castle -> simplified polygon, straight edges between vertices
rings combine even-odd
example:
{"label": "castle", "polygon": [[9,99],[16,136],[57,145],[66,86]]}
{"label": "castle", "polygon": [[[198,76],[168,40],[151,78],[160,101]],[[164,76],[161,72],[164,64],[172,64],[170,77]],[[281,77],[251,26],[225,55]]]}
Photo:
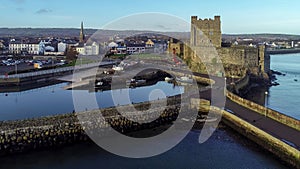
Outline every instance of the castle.
{"label": "castle", "polygon": [[[228,46],[222,45],[221,18],[220,16],[215,16],[214,19],[200,19],[196,16],[191,16],[191,23],[190,42],[185,43],[171,39],[169,45],[169,53],[176,54],[184,59],[193,71],[204,73],[213,72],[217,75],[222,76],[233,77],[231,76],[239,77],[243,76],[246,72],[262,77],[266,78],[269,76],[267,74],[270,70],[270,57],[266,53],[264,45],[255,47],[245,46],[234,46],[230,45]],[[224,66],[225,74],[219,69]],[[215,65],[211,67],[207,65]],[[209,71],[208,69],[214,69]]]}

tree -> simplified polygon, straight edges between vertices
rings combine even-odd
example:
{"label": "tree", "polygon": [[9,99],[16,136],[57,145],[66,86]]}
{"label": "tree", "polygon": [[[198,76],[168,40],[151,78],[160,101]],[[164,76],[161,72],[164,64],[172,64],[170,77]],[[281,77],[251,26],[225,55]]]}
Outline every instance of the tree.
{"label": "tree", "polygon": [[78,57],[78,52],[77,52],[75,47],[70,47],[67,49],[66,56],[66,60],[71,61],[73,61],[77,59]]}

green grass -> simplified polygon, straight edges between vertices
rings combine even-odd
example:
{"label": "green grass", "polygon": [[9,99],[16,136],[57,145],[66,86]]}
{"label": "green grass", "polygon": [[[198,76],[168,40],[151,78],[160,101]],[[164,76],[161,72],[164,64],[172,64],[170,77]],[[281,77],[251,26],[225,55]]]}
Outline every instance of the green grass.
{"label": "green grass", "polygon": [[132,54],[134,55],[130,55],[129,58],[134,59],[147,59],[156,60],[160,60],[165,59],[165,58],[159,55],[151,54]]}
{"label": "green grass", "polygon": [[79,58],[75,61],[77,62],[73,61],[71,65],[68,64],[68,66],[72,66],[84,64],[95,63],[96,61],[91,59],[85,58]]}

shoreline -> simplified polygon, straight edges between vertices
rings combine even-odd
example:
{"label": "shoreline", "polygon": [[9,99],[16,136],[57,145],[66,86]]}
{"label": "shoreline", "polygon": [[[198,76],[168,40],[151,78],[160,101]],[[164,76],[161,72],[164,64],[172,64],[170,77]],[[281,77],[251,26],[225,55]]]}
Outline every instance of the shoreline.
{"label": "shoreline", "polygon": [[274,55],[285,54],[291,54],[300,53],[300,49],[283,49],[281,50],[267,50],[266,53],[270,55]]}

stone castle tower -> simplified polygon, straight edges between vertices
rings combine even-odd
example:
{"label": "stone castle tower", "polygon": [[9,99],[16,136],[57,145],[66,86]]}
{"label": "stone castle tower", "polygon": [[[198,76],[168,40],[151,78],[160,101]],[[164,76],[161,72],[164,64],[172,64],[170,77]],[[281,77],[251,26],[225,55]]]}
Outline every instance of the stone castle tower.
{"label": "stone castle tower", "polygon": [[83,44],[85,39],[84,31],[83,26],[83,22],[81,22],[81,27],[79,39],[79,43]]}
{"label": "stone castle tower", "polygon": [[191,16],[191,33],[190,42],[192,46],[198,46],[202,44],[203,44],[203,35],[205,35],[215,47],[221,47],[222,40],[221,27],[221,21],[220,16],[215,16],[214,19],[203,19],[205,20],[200,19],[199,20],[197,16]]}
{"label": "stone castle tower", "polygon": [[[218,75],[230,77],[233,76],[238,77],[242,77],[248,72],[254,75],[266,78],[269,76],[267,74],[270,70],[270,56],[266,52],[264,45],[252,46],[235,45],[222,47],[221,20],[220,16],[215,16],[214,19],[200,19],[196,16],[191,16],[191,23],[190,44],[187,45],[180,41],[176,42],[171,39],[169,43],[168,49],[170,54],[175,54],[182,57],[187,63],[193,71],[200,72],[205,74],[212,71],[214,75]],[[225,72],[219,69],[223,66]],[[219,57],[219,61],[215,58]]]}

